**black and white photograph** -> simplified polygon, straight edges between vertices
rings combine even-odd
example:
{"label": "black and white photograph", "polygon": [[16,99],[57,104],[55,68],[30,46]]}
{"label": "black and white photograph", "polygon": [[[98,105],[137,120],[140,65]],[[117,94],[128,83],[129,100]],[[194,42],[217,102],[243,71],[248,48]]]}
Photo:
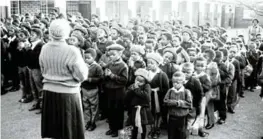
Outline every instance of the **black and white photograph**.
{"label": "black and white photograph", "polygon": [[1,82],[1,124],[0,139],[263,139],[263,0],[0,0]]}

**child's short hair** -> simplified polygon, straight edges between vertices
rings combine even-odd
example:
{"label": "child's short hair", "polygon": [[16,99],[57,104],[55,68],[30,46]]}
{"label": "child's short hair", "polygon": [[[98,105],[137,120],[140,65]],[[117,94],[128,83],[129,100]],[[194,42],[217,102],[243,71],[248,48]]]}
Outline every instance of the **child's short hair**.
{"label": "child's short hair", "polygon": [[198,61],[207,62],[207,60],[202,56],[198,56],[195,60],[194,64]]}
{"label": "child's short hair", "polygon": [[173,74],[173,78],[178,77],[183,78],[185,81],[185,74],[182,72],[180,71],[178,71]]}
{"label": "child's short hair", "polygon": [[147,39],[145,43],[149,43],[154,44],[154,40],[152,39]]}
{"label": "child's short hair", "polygon": [[214,60],[216,55],[214,50],[210,49],[206,50],[205,49],[204,53],[207,53],[209,57],[209,59]]}
{"label": "child's short hair", "polygon": [[194,65],[190,62],[185,62],[187,63],[183,63],[181,66],[182,69],[186,68],[193,69],[194,69]]}
{"label": "child's short hair", "polygon": [[222,59],[223,57],[223,52],[218,50],[214,53],[216,53],[216,58],[217,58],[220,59],[218,58]]}

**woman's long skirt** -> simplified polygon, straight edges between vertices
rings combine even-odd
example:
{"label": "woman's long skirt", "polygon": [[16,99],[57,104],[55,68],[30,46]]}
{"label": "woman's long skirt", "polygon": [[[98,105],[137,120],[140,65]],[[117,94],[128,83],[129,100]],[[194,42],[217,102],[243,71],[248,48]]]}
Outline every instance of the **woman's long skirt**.
{"label": "woman's long skirt", "polygon": [[67,93],[58,93],[44,90],[43,93],[43,104],[42,113],[41,126],[42,138],[68,139],[83,139],[85,138],[84,133],[84,122],[82,106],[81,102],[80,93],[71,94]]}

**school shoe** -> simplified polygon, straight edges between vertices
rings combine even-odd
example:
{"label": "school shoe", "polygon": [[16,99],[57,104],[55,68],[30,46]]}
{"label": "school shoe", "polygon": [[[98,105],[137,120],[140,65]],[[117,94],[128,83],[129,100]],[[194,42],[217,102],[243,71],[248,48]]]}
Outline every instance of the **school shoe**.
{"label": "school shoe", "polygon": [[87,125],[86,123],[85,127],[87,131],[90,127],[91,125],[91,122],[87,122]]}
{"label": "school shoe", "polygon": [[234,114],[236,112],[231,108],[229,106],[228,111],[229,113]]}
{"label": "school shoe", "polygon": [[111,135],[111,137],[118,137],[118,131],[113,131]]}
{"label": "school shoe", "polygon": [[225,123],[225,120],[221,119],[219,119],[217,123],[220,124],[220,125]]}
{"label": "school shoe", "polygon": [[207,130],[212,129],[214,126],[214,124],[207,124],[205,127]]}
{"label": "school shoe", "polygon": [[153,136],[153,132],[154,134],[153,130],[150,130],[148,134],[148,138],[152,138]]}
{"label": "school shoe", "polygon": [[7,91],[12,92],[14,92],[19,90],[21,88],[19,87],[13,87],[9,90]]}
{"label": "school shoe", "polygon": [[87,130],[90,131],[94,131],[96,128],[96,124],[94,123],[92,124],[91,124]]}
{"label": "school shoe", "polygon": [[113,133],[113,131],[112,130],[108,130],[106,133],[106,135],[112,135]]}
{"label": "school shoe", "polygon": [[246,97],[243,95],[245,94],[243,94],[238,95],[242,98]]}
{"label": "school shoe", "polygon": [[42,110],[40,110],[35,113],[36,114],[41,114],[42,112]]}
{"label": "school shoe", "polygon": [[210,134],[208,133],[203,131],[199,131],[198,134],[200,137],[206,137]]}
{"label": "school shoe", "polygon": [[36,110],[40,108],[40,107],[36,105],[38,104],[35,104],[28,110],[31,111]]}

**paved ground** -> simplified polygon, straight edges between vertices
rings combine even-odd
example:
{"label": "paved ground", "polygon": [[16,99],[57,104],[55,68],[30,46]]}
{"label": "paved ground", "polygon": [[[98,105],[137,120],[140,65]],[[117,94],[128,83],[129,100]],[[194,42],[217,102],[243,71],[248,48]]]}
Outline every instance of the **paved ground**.
{"label": "paved ground", "polygon": [[[210,135],[207,139],[260,139],[261,136],[263,136],[263,102],[260,102],[259,96],[259,89],[255,92],[246,92],[246,98],[241,100],[236,110],[236,114],[232,115],[228,113],[228,118],[226,124],[221,126],[217,125],[211,130],[209,131]],[[29,112],[28,109],[33,104],[22,104],[18,102],[18,101],[21,96],[21,91],[16,92],[11,92],[2,96],[1,101],[1,136],[2,139],[40,139],[40,120],[41,116],[34,113],[36,112]],[[104,120],[97,123],[98,128],[93,132],[86,132],[86,139],[109,139],[111,138],[104,135],[108,127]],[[195,136],[191,136],[191,139],[201,139]],[[167,138],[168,137],[162,134],[161,139]]]}

